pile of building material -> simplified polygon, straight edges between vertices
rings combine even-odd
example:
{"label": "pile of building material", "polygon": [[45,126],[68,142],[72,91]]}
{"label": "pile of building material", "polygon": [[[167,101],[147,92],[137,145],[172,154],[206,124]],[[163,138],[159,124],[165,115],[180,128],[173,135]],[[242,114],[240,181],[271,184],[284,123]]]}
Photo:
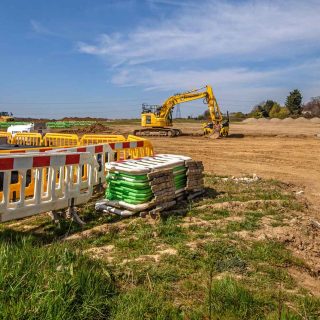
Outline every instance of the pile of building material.
{"label": "pile of building material", "polygon": [[203,171],[204,170],[203,163],[200,161],[195,161],[189,160],[191,161],[186,161],[187,173],[186,171],[187,181],[186,186],[186,190],[189,194],[188,198],[191,199],[203,193],[204,186]]}
{"label": "pile of building material", "polygon": [[107,178],[108,186],[106,192],[106,199],[99,201],[96,205],[96,210],[117,214],[123,216],[129,216],[139,212],[143,214],[149,213],[156,214],[173,206],[179,201],[188,198],[190,199],[203,193],[203,167],[202,163],[198,161],[192,161],[191,157],[161,154],[154,157],[145,157],[140,159],[109,163],[106,167],[108,172]]}

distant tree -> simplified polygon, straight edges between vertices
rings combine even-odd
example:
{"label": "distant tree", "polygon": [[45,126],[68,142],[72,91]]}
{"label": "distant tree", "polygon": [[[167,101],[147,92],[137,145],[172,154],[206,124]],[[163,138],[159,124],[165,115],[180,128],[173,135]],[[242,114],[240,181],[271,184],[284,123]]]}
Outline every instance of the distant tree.
{"label": "distant tree", "polygon": [[290,113],[287,107],[281,107],[279,113],[277,114],[277,118],[283,119],[288,117]]}
{"label": "distant tree", "polygon": [[252,110],[249,115],[251,117],[257,118],[268,117],[268,113],[265,109],[264,106],[266,102],[264,101],[256,105],[252,108]]}
{"label": "distant tree", "polygon": [[200,115],[196,118],[199,120],[208,120],[210,118],[210,114],[209,110],[205,110],[203,113],[203,114]]}
{"label": "distant tree", "polygon": [[299,90],[297,89],[296,89],[291,92],[290,93],[287,98],[286,101],[285,105],[289,111],[291,115],[297,115],[301,114],[302,108],[302,96]]}
{"label": "distant tree", "polygon": [[278,118],[282,119],[287,117],[289,114],[289,110],[285,107],[281,107],[279,103],[275,102],[274,103],[269,113],[269,117],[272,118]]}
{"label": "distant tree", "polygon": [[273,107],[276,103],[276,102],[272,100],[268,100],[264,103],[263,108],[268,114],[268,116],[270,112]]}
{"label": "distant tree", "polygon": [[270,116],[269,114],[275,104],[277,104],[278,103],[272,100],[266,100],[268,101],[264,101],[254,106],[249,116],[257,118],[265,117],[269,117]]}
{"label": "distant tree", "polygon": [[246,118],[246,115],[242,112],[233,112],[235,113],[230,113],[230,117],[236,119],[242,119]]}
{"label": "distant tree", "polygon": [[310,101],[303,106],[302,114],[306,117],[320,117],[320,97],[313,97]]}
{"label": "distant tree", "polygon": [[271,109],[270,109],[269,113],[269,117],[273,118],[277,118],[279,113],[281,110],[281,106],[276,102],[274,102]]}

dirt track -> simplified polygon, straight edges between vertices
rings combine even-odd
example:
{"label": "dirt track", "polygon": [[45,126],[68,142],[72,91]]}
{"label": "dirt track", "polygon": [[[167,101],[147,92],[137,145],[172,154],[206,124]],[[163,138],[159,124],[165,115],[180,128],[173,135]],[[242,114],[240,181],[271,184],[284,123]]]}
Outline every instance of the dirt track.
{"label": "dirt track", "polygon": [[[170,153],[190,155],[195,159],[204,161],[205,170],[220,175],[239,175],[246,174],[251,175],[255,173],[259,176],[266,178],[272,178],[297,185],[297,191],[304,190],[305,195],[316,208],[320,209],[320,139],[315,138],[315,134],[320,133],[320,124],[296,121],[292,123],[281,122],[277,123],[272,122],[249,124],[238,123],[230,125],[230,137],[226,139],[212,140],[199,136],[185,136],[174,138],[151,138],[157,153]],[[182,129],[184,133],[194,134],[201,133],[201,123],[182,123],[177,126]],[[128,130],[128,127],[124,126],[120,129]]]}

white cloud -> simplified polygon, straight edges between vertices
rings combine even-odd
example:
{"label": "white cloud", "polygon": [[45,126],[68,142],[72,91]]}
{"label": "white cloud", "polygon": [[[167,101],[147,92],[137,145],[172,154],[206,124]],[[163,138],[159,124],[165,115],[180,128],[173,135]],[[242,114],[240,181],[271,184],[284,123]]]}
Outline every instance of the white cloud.
{"label": "white cloud", "polygon": [[[223,99],[231,96],[235,99],[240,96],[249,99],[259,99],[265,95],[274,95],[282,100],[284,93],[292,86],[303,88],[312,95],[319,82],[320,62],[311,57],[320,49],[320,21],[319,17],[320,1],[313,0],[303,1],[294,0],[284,1],[264,1],[252,0],[237,2],[215,1],[203,1],[196,11],[192,6],[178,7],[176,0],[149,0],[155,3],[167,3],[177,7],[174,14],[163,20],[142,21],[140,25],[127,34],[102,34],[92,43],[78,43],[78,50],[83,53],[95,55],[103,59],[112,72],[112,83],[121,86],[139,85],[149,90],[181,90],[196,87],[210,82]],[[282,60],[279,66],[272,67],[273,60]],[[220,60],[229,67],[218,67]],[[260,68],[254,67],[254,63],[259,64]],[[189,1],[188,4],[199,3]],[[295,78],[298,73],[300,78]]]}
{"label": "white cloud", "polygon": [[144,67],[137,66],[120,70],[114,75],[112,80],[114,84],[121,86],[141,86],[149,90],[161,90],[171,92],[198,88],[207,84],[211,84],[219,100],[225,104],[232,104],[234,110],[241,106],[244,111],[249,106],[257,102],[267,99],[276,99],[283,103],[289,89],[300,88],[304,93],[306,99],[312,96],[319,95],[319,88],[320,58],[312,61],[294,66],[278,69],[266,71],[254,71],[247,68],[217,69],[219,70],[185,70],[159,71]]}
{"label": "white cloud", "polygon": [[115,63],[124,61],[128,64],[139,64],[154,61],[171,59],[176,60],[188,60],[218,57],[225,54],[235,56],[261,54],[265,57],[291,54],[295,54],[305,50],[305,46],[312,47],[318,46],[318,40],[320,36],[320,20],[318,16],[320,1],[290,1],[280,2],[274,1],[268,2],[252,1],[230,4],[224,2],[208,1],[197,10],[187,8],[183,10],[177,10],[176,17],[161,21],[153,21],[153,25],[141,25],[128,34],[102,34],[94,44],[79,43],[79,48],[81,52],[103,56],[108,62]]}

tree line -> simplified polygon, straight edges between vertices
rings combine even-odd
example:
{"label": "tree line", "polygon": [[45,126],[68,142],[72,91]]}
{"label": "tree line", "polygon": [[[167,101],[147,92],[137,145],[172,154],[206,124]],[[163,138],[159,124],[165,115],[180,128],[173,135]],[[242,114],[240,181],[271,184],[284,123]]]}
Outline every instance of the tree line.
{"label": "tree line", "polygon": [[[312,98],[308,103],[302,105],[302,94],[298,89],[294,89],[294,90],[290,92],[286,99],[284,107],[282,106],[276,101],[270,99],[262,102],[258,104],[253,107],[250,113],[246,114],[239,112],[234,112],[230,114],[231,118],[238,119],[244,119],[249,117],[260,118],[276,118],[283,119],[287,117],[297,117],[301,115],[305,117],[320,117],[320,96]],[[197,117],[198,120],[202,120],[209,119],[210,115],[208,109],[205,112]]]}

